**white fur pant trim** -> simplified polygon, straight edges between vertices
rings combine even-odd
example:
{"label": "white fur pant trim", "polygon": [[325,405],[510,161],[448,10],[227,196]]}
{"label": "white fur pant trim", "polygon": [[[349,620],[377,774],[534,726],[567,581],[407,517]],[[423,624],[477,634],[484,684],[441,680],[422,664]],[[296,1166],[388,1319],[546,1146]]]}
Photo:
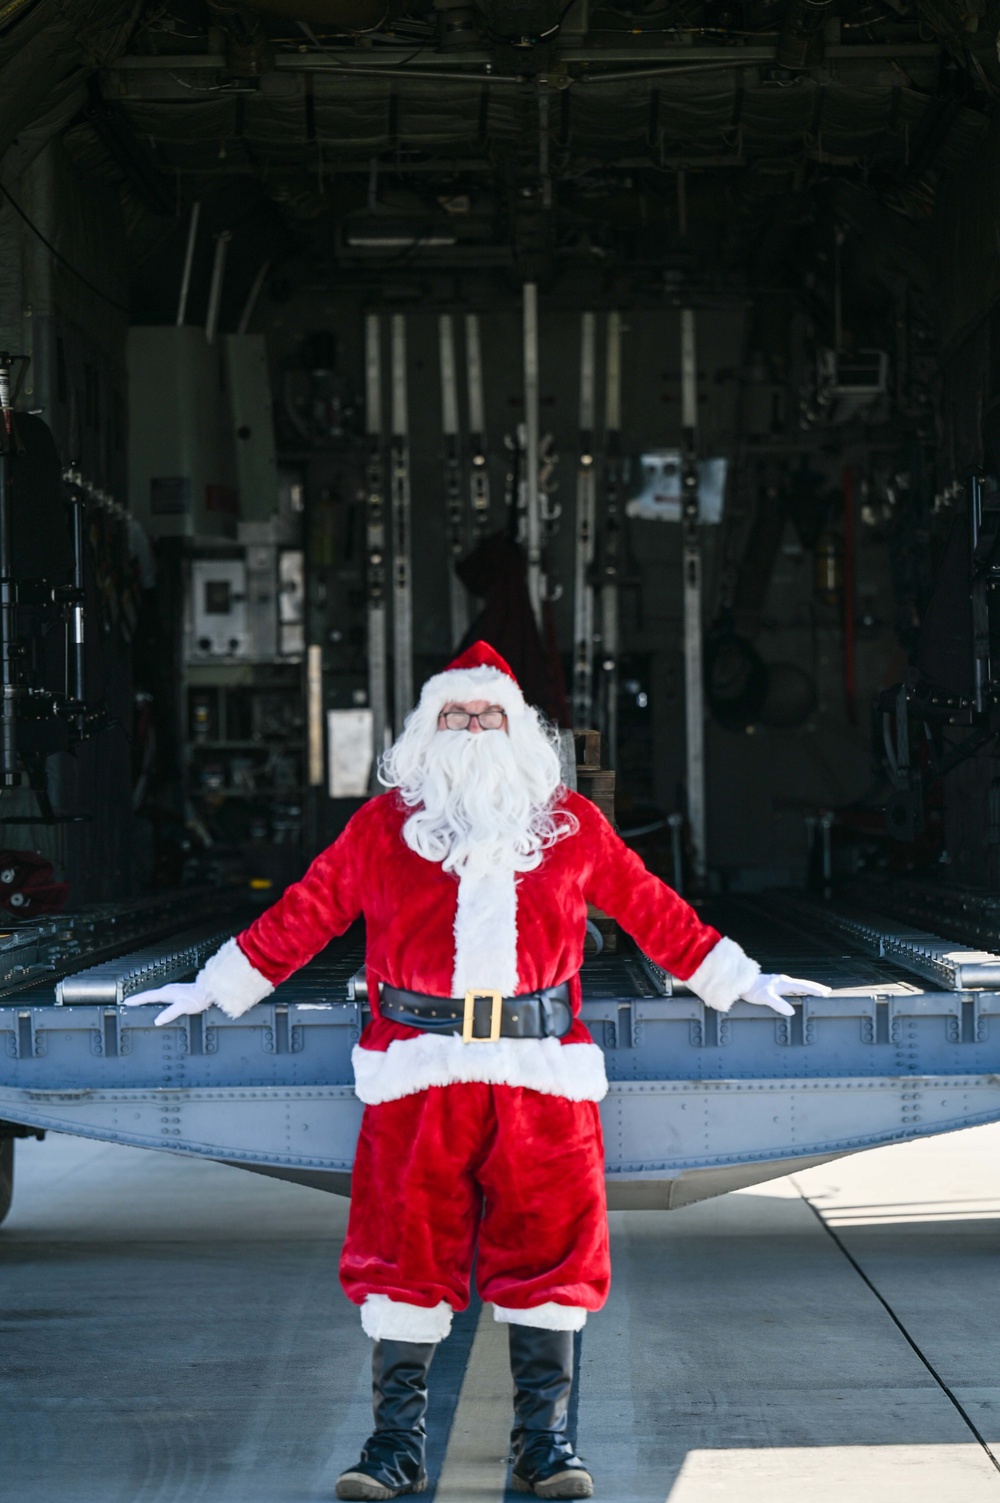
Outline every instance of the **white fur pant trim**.
{"label": "white fur pant trim", "polygon": [[704,959],[686,983],[708,1006],[727,1013],[732,1005],[754,982],[760,974],[760,964],[747,956],[739,944],[727,937],[722,937]]}
{"label": "white fur pant trim", "polygon": [[363,1103],[373,1105],[399,1099],[431,1087],[473,1082],[526,1088],[575,1101],[602,1101],[608,1089],[603,1051],[593,1043],[564,1045],[557,1039],[506,1039],[493,1043],[464,1043],[460,1036],[423,1034],[411,1039],[393,1041],[384,1052],[355,1046],[352,1055],[356,1093]]}
{"label": "white fur pant trim", "polygon": [[394,1340],[425,1344],[441,1342],[450,1334],[453,1314],[452,1308],[445,1300],[430,1308],[393,1300],[384,1294],[368,1294],[361,1308],[361,1321],[364,1333],[374,1340]]}
{"label": "white fur pant trim", "polygon": [[499,1323],[524,1326],[556,1331],[580,1331],[585,1324],[588,1312],[585,1308],[558,1304],[550,1301],[528,1309],[515,1309],[494,1305],[494,1320]]}

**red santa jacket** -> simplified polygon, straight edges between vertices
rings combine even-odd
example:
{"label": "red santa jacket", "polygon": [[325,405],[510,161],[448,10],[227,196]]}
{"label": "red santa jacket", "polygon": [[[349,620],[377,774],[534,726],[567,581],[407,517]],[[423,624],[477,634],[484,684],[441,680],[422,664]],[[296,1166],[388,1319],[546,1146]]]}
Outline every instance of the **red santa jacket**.
{"label": "red santa jacket", "polygon": [[[560,805],[575,816],[578,828],[548,849],[536,870],[475,881],[459,878],[413,852],[401,837],[408,810],[395,792],[372,798],[355,814],[339,838],[311,864],[307,874],[205,967],[205,982],[222,1007],[234,1017],[253,1005],[363,915],[367,926],[366,966],[372,1018],[353,1054],[357,1091],[367,1104],[390,1100],[425,1088],[470,1080],[522,1086],[573,1099],[600,1100],[607,1088],[602,1053],[579,1018],[580,980],[588,901],[615,918],[653,960],[717,1005],[728,1006],[760,970],[732,941],[720,938],[675,892],[650,873],[589,799],[563,790]],[[575,1023],[565,1038],[466,1044],[460,1037],[421,1033],[379,1016],[379,983],[436,996],[462,996],[467,988],[495,989],[512,996],[569,981]]]}

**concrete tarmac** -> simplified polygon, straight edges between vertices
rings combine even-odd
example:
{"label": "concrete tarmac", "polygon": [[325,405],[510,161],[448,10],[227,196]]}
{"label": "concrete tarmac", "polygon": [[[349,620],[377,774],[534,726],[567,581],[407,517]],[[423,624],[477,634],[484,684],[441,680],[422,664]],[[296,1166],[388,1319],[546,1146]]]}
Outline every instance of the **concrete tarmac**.
{"label": "concrete tarmac", "polygon": [[[580,1343],[579,1448],[594,1470],[600,1499],[635,1503],[1000,1503],[1000,1397],[996,1329],[1000,1276],[1000,1125],[867,1153],[677,1212],[613,1214],[614,1286],[607,1309],[589,1322]],[[0,1233],[0,1500],[33,1503],[311,1503],[330,1498],[337,1473],[355,1459],[369,1423],[368,1343],[338,1285],[336,1269],[347,1204],[332,1196],[200,1161],[52,1135],[18,1144],[14,1206]],[[510,1420],[504,1332],[480,1306],[462,1316],[434,1362],[430,1497],[450,1503],[501,1503],[507,1497],[506,1439]]]}

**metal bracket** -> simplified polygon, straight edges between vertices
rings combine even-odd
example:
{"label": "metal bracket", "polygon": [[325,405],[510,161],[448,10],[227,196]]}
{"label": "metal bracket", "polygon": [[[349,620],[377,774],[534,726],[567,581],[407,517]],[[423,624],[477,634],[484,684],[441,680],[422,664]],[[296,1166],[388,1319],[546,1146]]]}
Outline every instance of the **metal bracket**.
{"label": "metal bracket", "polygon": [[272,1054],[289,1054],[302,1052],[304,1045],[304,1028],[290,1024],[289,1015],[289,1004],[279,1004],[273,1006],[270,1026],[265,1025],[262,1034],[262,1046],[265,1053]]}
{"label": "metal bracket", "polygon": [[35,1011],[26,1009],[17,1011],[15,1022],[15,1029],[6,1033],[6,1053],[8,1058],[19,1059],[42,1058],[46,1053],[47,1047],[44,1030],[36,1024]]}
{"label": "metal bracket", "polygon": [[611,1032],[613,1036],[613,1042],[609,1046],[617,1049],[624,1048],[632,1049],[636,1047],[636,1023],[633,1006],[629,1003],[619,1003],[617,1009],[617,1020],[607,1027],[605,1032]]}
{"label": "metal bracket", "polygon": [[778,1045],[787,1046],[811,1045],[816,1043],[817,1031],[816,1018],[811,1014],[807,998],[803,998],[792,1017],[778,1017],[775,1021],[775,1038]]}
{"label": "metal bracket", "polygon": [[732,1023],[728,1015],[703,1005],[701,1018],[692,1019],[689,1026],[690,1043],[695,1047],[724,1047],[732,1042]]}
{"label": "metal bracket", "polygon": [[987,1042],[989,1037],[989,1021],[982,1009],[983,993],[972,992],[960,995],[960,1010],[957,1014],[946,1019],[946,1031],[947,1041],[952,1044],[977,1044]]}
{"label": "metal bracket", "polygon": [[180,1054],[197,1057],[216,1053],[218,1045],[218,1031],[216,1027],[206,1026],[203,1014],[196,1014],[183,1017],[177,1020],[179,1031],[178,1049]]}
{"label": "metal bracket", "polygon": [[131,1053],[130,1030],[122,1027],[122,1016],[116,1006],[96,1010],[97,1026],[91,1032],[91,1051],[96,1057],[115,1058]]}

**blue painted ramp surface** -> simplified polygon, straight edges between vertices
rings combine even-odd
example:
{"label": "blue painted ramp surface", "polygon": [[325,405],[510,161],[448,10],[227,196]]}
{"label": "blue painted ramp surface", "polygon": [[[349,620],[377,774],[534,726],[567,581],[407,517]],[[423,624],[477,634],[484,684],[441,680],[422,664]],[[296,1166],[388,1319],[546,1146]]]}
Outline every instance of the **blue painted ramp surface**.
{"label": "blue painted ramp surface", "polygon": [[[767,968],[824,981],[836,989],[831,997],[802,999],[791,1019],[739,1002],[724,1016],[683,991],[664,996],[661,980],[634,949],[595,959],[585,967],[584,1016],[605,1053],[611,1088],[603,1109],[611,1205],[648,1208],[679,1204],[862,1148],[1000,1119],[1000,992],[990,989],[948,990],[854,944],[769,915],[767,905],[735,905],[738,936]],[[264,1002],[236,1021],[216,1010],[155,1029],[155,1010],[117,1005],[55,1005],[51,985],[40,984],[0,1005],[0,1117],[16,1123],[238,1163],[346,1191],[362,1109],[352,1090],[351,1053],[366,1018],[362,1002],[348,996],[348,984],[363,955],[356,933],[337,943]]]}

